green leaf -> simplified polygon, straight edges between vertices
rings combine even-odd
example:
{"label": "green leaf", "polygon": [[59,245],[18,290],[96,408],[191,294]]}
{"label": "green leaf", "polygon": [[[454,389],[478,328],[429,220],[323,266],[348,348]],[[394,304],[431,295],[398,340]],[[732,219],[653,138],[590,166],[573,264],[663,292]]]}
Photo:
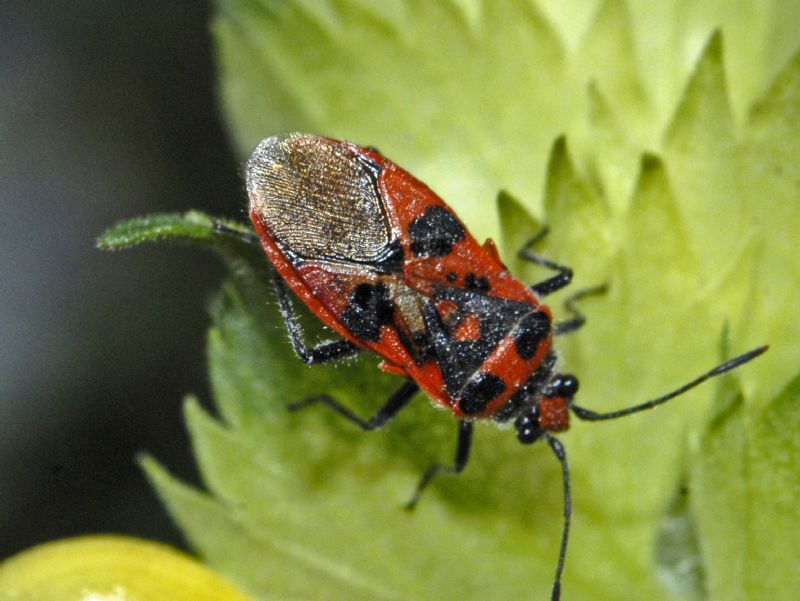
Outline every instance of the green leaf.
{"label": "green leaf", "polygon": [[644,89],[640,78],[638,60],[631,15],[626,2],[619,0],[604,0],[600,5],[586,32],[581,38],[581,46],[577,55],[577,63],[588,73],[604,72],[603,85],[616,96],[612,100],[625,107],[631,116],[636,116],[638,112],[646,110],[647,105]]}
{"label": "green leaf", "polygon": [[657,542],[655,560],[658,567],[659,578],[674,597],[688,601],[701,601],[707,597],[704,568],[700,551],[695,517],[689,506],[688,485],[682,481],[666,513],[662,518]]}
{"label": "green leaf", "polygon": [[[692,76],[672,122],[665,134],[666,158],[672,169],[687,225],[693,232],[692,243],[697,245],[693,250],[702,260],[701,268],[711,272],[719,268],[730,255],[732,249],[741,251],[741,245],[747,242],[750,223],[745,212],[741,210],[741,200],[737,192],[742,185],[737,135],[727,93],[723,61],[722,36],[716,31],[708,42]],[[708,185],[709,180],[716,182],[713,187]]]}
{"label": "green leaf", "polygon": [[739,193],[743,210],[750,223],[760,260],[751,284],[754,293],[750,301],[749,313],[741,324],[751,338],[756,334],[752,329],[758,323],[759,334],[779,348],[779,355],[759,367],[752,382],[754,397],[766,400],[774,397],[795,374],[796,366],[800,364],[800,346],[794,343],[800,339],[800,322],[795,294],[800,287],[800,264],[795,240],[800,222],[800,84],[800,49],[786,64],[750,113],[742,144],[743,189]]}
{"label": "green leaf", "polygon": [[[544,193],[544,209],[548,225],[552,228],[552,234],[547,241],[547,253],[561,263],[570,265],[578,275],[578,281],[590,273],[595,278],[605,276],[609,256],[613,251],[610,233],[610,214],[602,197],[575,168],[564,137],[558,137],[554,143],[547,168],[547,176]],[[575,253],[574,249],[591,249],[590,253]],[[593,284],[601,283],[594,280]]]}
{"label": "green leaf", "polygon": [[512,272],[520,276],[529,271],[530,263],[520,260],[518,256],[519,250],[528,244],[533,237],[541,232],[544,226],[531,216],[529,212],[521,205],[517,199],[505,191],[501,191],[497,197],[497,209],[501,231],[503,235],[499,249],[501,256],[509,267]]}
{"label": "green leaf", "polygon": [[800,586],[800,576],[791,561],[800,553],[799,539],[791,534],[800,530],[800,511],[796,502],[800,491],[800,442],[797,435],[800,428],[800,377],[796,377],[782,393],[761,408],[751,410],[744,404],[741,388],[732,382],[720,388],[716,399],[717,409],[700,440],[691,468],[692,503],[697,522],[704,561],[707,567],[709,598],[730,601],[765,599],[791,599]]}
{"label": "green leaf", "polygon": [[[307,368],[290,353],[275,309],[265,309],[264,297],[252,293],[260,285],[241,276],[224,288],[214,312],[215,324],[211,334],[210,365],[224,423],[211,419],[190,400],[186,414],[203,479],[214,498],[190,491],[151,466],[148,470],[171,511],[196,548],[216,567],[258,598],[328,597],[335,590],[334,597],[407,599],[488,598],[500,580],[511,594],[523,597],[534,585],[544,596],[549,588],[552,560],[557,549],[560,521],[539,522],[540,536],[532,537],[524,524],[560,513],[561,498],[558,467],[543,447],[533,455],[493,428],[478,428],[481,437],[470,472],[462,479],[444,479],[425,493],[424,501],[413,514],[402,510],[424,468],[432,461],[447,461],[453,450],[456,426],[446,415],[434,413],[422,397],[386,429],[366,435],[328,411],[311,409],[290,414],[284,405],[315,393],[327,391],[365,416],[377,408],[399,381],[356,363],[330,368]],[[542,477],[519,479],[520,466],[508,464],[508,455],[517,455],[525,471]],[[452,558],[435,560],[441,545],[453,549]],[[239,565],[233,558],[245,554],[248,559]],[[581,590],[576,578],[572,591]]]}
{"label": "green leaf", "polygon": [[[786,569],[798,554],[772,526],[797,527],[787,496],[761,497],[797,477],[799,467],[765,442],[768,432],[792,451],[794,401],[773,402],[800,365],[800,317],[796,302],[800,281],[796,234],[800,229],[800,65],[797,1],[769,0],[731,11],[729,3],[714,0],[514,1],[218,0],[215,27],[224,110],[242,157],[262,138],[277,131],[302,130],[373,144],[442,194],[477,236],[494,236],[513,271],[541,280],[542,268],[513,263],[514,246],[534,235],[542,222],[552,229],[535,251],[575,269],[576,288],[608,283],[608,295],[579,303],[589,325],[575,336],[555,341],[566,370],[580,376],[580,404],[599,410],[622,408],[672,389],[714,365],[713,342],[728,322],[735,353],[769,341],[772,351],[736,372],[742,391],[721,417],[708,408],[713,387],[707,385],[657,411],[606,424],[578,424],[564,436],[572,471],[574,521],[563,586],[568,599],[668,599],[672,593],[660,583],[663,521],[677,512],[674,495],[689,474],[690,541],[675,545],[689,562],[701,557],[691,594],[717,599],[793,599],[798,586]],[[212,307],[214,326],[209,334],[209,366],[220,422],[188,404],[188,420],[208,494],[190,493],[166,477],[154,478],[175,517],[204,556],[230,573],[258,598],[389,598],[428,599],[547,598],[555,561],[562,508],[559,467],[544,447],[523,450],[507,432],[479,427],[471,465],[461,477],[436,479],[413,515],[400,510],[426,466],[452,457],[455,425],[447,415],[431,411],[422,395],[384,431],[364,434],[325,410],[288,413],[285,404],[325,391],[365,417],[377,409],[399,381],[376,370],[374,357],[335,367],[307,368],[292,355],[259,262],[242,261]],[[561,320],[564,292],[547,299]],[[687,442],[702,433],[702,452],[694,453]],[[328,335],[312,325],[310,340]],[[770,579],[754,584],[759,569]]]}
{"label": "green leaf", "polygon": [[178,214],[158,214],[132,219],[118,223],[101,235],[97,241],[98,248],[105,250],[116,250],[131,247],[142,243],[172,239],[203,241],[213,239],[216,235],[213,229],[213,219],[197,211],[190,211],[182,215]]}
{"label": "green leaf", "polygon": [[102,250],[121,250],[145,243],[160,242],[172,242],[197,244],[218,252],[231,270],[254,269],[258,270],[263,278],[267,272],[267,264],[260,249],[252,241],[254,233],[249,227],[237,222],[225,219],[216,219],[197,211],[190,211],[183,214],[155,214],[123,221],[111,227],[96,240],[96,247]]}
{"label": "green leaf", "polygon": [[[155,214],[123,221],[110,228],[98,238],[96,244],[100,250],[119,250],[145,243],[166,241],[189,242],[201,244],[220,250],[226,250],[242,254],[249,245],[242,238],[253,236],[252,229],[237,222],[223,219],[215,219],[197,211],[189,211],[183,214]],[[229,231],[223,232],[216,226],[222,226]]]}

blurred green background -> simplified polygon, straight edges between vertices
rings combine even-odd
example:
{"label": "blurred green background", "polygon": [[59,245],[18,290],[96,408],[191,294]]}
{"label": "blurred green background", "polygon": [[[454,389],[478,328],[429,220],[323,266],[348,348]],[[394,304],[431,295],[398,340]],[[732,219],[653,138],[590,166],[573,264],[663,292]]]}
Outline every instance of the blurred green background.
{"label": "blurred green background", "polygon": [[239,218],[244,202],[238,163],[232,156],[218,116],[209,21],[211,8],[204,2],[136,2],[79,0],[55,2],[4,1],[0,3],[0,198],[2,209],[0,248],[0,558],[36,543],[67,535],[109,531],[136,534],[177,543],[180,537],[135,463],[135,453],[147,448],[192,482],[195,472],[181,419],[180,398],[190,390],[207,399],[204,348],[207,300],[223,272],[221,264],[195,249],[155,247],[111,255],[93,249],[96,236],[118,219],[150,212],[195,208]]}

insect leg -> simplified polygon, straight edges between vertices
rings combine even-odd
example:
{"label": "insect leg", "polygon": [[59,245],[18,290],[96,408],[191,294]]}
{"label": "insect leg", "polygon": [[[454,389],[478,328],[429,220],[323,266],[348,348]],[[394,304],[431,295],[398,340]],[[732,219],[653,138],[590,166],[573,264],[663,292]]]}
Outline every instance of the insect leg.
{"label": "insect leg", "polygon": [[437,474],[444,473],[457,474],[464,470],[469,458],[472,441],[473,425],[471,421],[460,421],[454,462],[452,465],[436,464],[431,465],[426,471],[420,480],[414,493],[404,507],[408,510],[413,510],[417,503],[423,491]]}
{"label": "insect leg", "polygon": [[608,285],[605,284],[582,290],[580,290],[573,294],[564,302],[564,306],[567,312],[574,316],[569,319],[554,324],[552,332],[556,335],[561,335],[575,331],[584,325],[586,321],[585,317],[576,306],[576,302],[588,296],[600,295],[607,292]]}
{"label": "insect leg", "polygon": [[338,340],[322,343],[314,347],[308,347],[303,340],[303,331],[297,319],[285,284],[280,276],[276,272],[275,277],[276,291],[280,310],[287,328],[292,346],[297,355],[308,365],[318,364],[354,356],[363,349],[357,345],[347,340]]}
{"label": "insect leg", "polygon": [[559,555],[551,596],[551,601],[559,601],[561,584],[560,582],[565,560],[571,517],[571,496],[569,468],[564,447],[559,440],[549,434],[545,434],[547,441],[561,466],[563,483],[564,497],[564,518],[560,548]]}
{"label": "insect leg", "polygon": [[572,269],[563,265],[554,262],[531,251],[531,247],[537,243],[547,235],[549,228],[545,227],[532,238],[523,245],[518,254],[520,258],[534,263],[558,272],[556,275],[531,286],[531,290],[541,298],[566,286],[571,282],[573,275]]}
{"label": "insect leg", "polygon": [[287,407],[291,411],[295,411],[317,403],[322,403],[341,416],[366,431],[375,430],[384,425],[398,413],[411,399],[418,390],[417,384],[408,379],[371,418],[365,420],[355,414],[346,407],[328,395],[320,395],[291,404]]}
{"label": "insect leg", "polygon": [[249,230],[234,228],[227,225],[217,220],[213,220],[213,232],[234,236],[249,244],[256,245],[260,245],[260,241],[257,235]]}
{"label": "insect leg", "polygon": [[732,370],[766,352],[769,346],[762,346],[747,352],[717,366],[676,389],[655,399],[620,410],[604,413],[598,413],[575,405],[571,405],[572,410],[578,418],[589,421],[598,421],[614,419],[653,408],[674,398],[693,388],[711,378]]}

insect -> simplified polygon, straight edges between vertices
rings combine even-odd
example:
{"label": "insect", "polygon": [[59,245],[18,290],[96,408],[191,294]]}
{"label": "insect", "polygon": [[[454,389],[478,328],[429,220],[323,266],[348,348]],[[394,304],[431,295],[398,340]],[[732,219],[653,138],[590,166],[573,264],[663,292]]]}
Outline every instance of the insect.
{"label": "insect", "polygon": [[[405,378],[401,386],[371,418],[364,419],[325,394],[292,405],[293,410],[320,402],[366,431],[379,428],[396,415],[420,389],[454,415],[459,428],[454,462],[433,465],[424,473],[407,507],[414,507],[422,491],[438,473],[460,473],[468,462],[475,420],[512,421],[518,440],[525,445],[544,438],[561,465],[564,492],[563,527],[551,598],[559,599],[571,517],[570,477],[565,448],[553,434],[568,429],[570,411],[581,420],[598,421],[618,418],[658,406],[707,380],[746,363],[767,350],[764,345],[717,366],[675,390],[650,401],[608,413],[598,413],[574,404],[579,379],[559,370],[552,337],[576,330],[586,321],[575,305],[581,297],[603,291],[601,287],[576,293],[566,303],[570,318],[554,323],[551,311],[540,299],[570,284],[572,270],[531,252],[538,235],[522,248],[520,256],[554,272],[552,276],[529,287],[510,274],[491,239],[480,245],[450,208],[427,186],[373,149],[313,135],[295,133],[266,138],[257,147],[245,167],[250,213],[260,243],[276,271],[277,298],[294,350],[305,363],[314,364],[348,358],[367,348],[381,356],[380,370]],[[292,292],[341,339],[308,347],[287,290]]]}

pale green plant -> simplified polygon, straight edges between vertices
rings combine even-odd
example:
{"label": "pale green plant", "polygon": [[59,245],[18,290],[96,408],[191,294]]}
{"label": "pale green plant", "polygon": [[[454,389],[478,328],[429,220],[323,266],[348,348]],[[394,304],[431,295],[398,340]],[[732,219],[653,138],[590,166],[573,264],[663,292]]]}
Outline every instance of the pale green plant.
{"label": "pale green plant", "polygon": [[[772,350],[755,362],[656,411],[604,424],[577,424],[562,438],[569,454],[574,492],[573,530],[564,581],[565,600],[644,599],[791,600],[800,588],[800,380],[800,313],[797,300],[800,281],[800,3],[793,1],[536,2],[309,0],[219,0],[213,26],[219,53],[221,98],[234,139],[243,159],[260,138],[278,131],[307,131],[371,144],[429,184],[451,204],[477,236],[494,236],[515,273],[532,282],[546,274],[513,260],[516,247],[546,222],[552,230],[539,251],[576,269],[576,288],[608,283],[609,294],[583,303],[590,323],[576,335],[558,341],[564,368],[581,378],[580,404],[599,411],[623,407],[668,391],[732,354],[769,342]],[[367,416],[399,382],[377,371],[371,358],[336,367],[307,368],[292,354],[275,308],[264,258],[214,235],[208,217],[194,214],[139,220],[109,231],[100,243],[112,248],[162,236],[211,240],[232,265],[234,274],[213,303],[208,366],[220,417],[211,417],[189,398],[186,418],[207,492],[187,488],[149,458],[145,468],[188,539],[201,555],[258,599],[547,599],[557,552],[563,506],[559,468],[546,447],[522,448],[511,434],[490,426],[477,428],[474,458],[463,476],[436,480],[413,514],[401,510],[425,466],[451,457],[456,423],[420,398],[384,430],[366,435],[321,409],[289,414],[286,404],[325,391]]]}

